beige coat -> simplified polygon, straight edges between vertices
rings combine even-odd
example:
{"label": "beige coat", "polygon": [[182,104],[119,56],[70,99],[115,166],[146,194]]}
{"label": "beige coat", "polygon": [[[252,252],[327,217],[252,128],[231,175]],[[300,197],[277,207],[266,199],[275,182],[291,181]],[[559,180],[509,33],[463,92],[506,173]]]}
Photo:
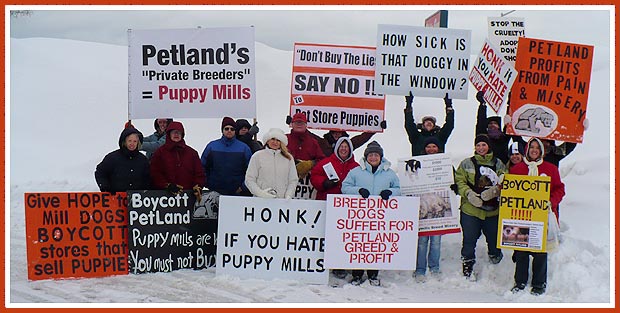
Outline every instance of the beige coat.
{"label": "beige coat", "polygon": [[245,183],[251,193],[256,196],[267,198],[274,198],[268,195],[269,188],[275,190],[276,194],[276,198],[283,198],[290,199],[293,197],[298,181],[297,173],[294,161],[286,158],[281,154],[280,150],[274,150],[268,148],[255,152],[251,157],[245,178]]}

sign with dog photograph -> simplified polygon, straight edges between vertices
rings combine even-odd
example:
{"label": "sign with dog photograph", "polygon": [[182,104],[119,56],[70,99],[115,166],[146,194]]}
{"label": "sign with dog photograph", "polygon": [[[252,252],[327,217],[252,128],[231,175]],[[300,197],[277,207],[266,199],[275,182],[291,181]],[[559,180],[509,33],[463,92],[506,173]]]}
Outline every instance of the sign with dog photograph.
{"label": "sign with dog photograph", "polygon": [[511,117],[511,121],[506,126],[507,134],[579,143],[583,142],[584,123],[587,107],[594,50],[593,46],[562,42],[519,37],[517,56],[515,67],[518,73],[510,94],[510,109],[508,113]]}
{"label": "sign with dog photograph", "polygon": [[501,249],[508,249],[539,252],[546,252],[547,234],[549,210],[547,206],[550,198],[550,184],[551,180],[549,176],[534,176],[505,174],[501,185],[500,204],[497,247]]}
{"label": "sign with dog photograph", "polygon": [[384,120],[385,100],[385,95],[375,93],[374,73],[375,69],[375,47],[367,47],[301,43],[295,43],[293,51],[293,70],[290,101],[290,116],[303,111],[308,119],[308,128],[368,132],[383,132],[380,123]]}
{"label": "sign with dog photograph", "polygon": [[229,275],[249,279],[283,279],[314,284],[326,284],[328,280],[328,271],[324,264],[325,230],[325,201],[282,199],[267,199],[255,197],[243,197],[221,196],[218,232],[218,249],[216,275]]}
{"label": "sign with dog photograph", "polygon": [[418,231],[418,213],[419,199],[415,197],[407,197],[397,196],[384,200],[377,196],[362,198],[362,196],[329,194],[325,203],[327,213],[325,231],[326,246],[325,253],[325,263],[327,268],[338,269],[363,269],[414,270],[416,262]]}
{"label": "sign with dog photograph", "polygon": [[401,193],[406,196],[415,196],[420,198],[419,217],[419,236],[439,235],[460,232],[458,204],[454,192],[449,188],[454,182],[453,169],[450,157],[444,153],[416,156],[409,158],[398,158],[397,171],[401,186]]}
{"label": "sign with dog photograph", "polygon": [[112,276],[128,274],[127,245],[127,201],[126,194],[121,192],[114,194],[95,192],[71,192],[67,193],[24,193],[27,264],[29,280]]}
{"label": "sign with dog photograph", "polygon": [[214,266],[217,235],[217,193],[210,192],[204,193],[201,197],[201,201],[197,201],[193,193],[188,191],[183,191],[179,194],[173,195],[166,191],[155,190],[133,191],[128,192],[129,222],[129,273],[136,274],[158,272],[169,272],[180,269],[200,269]]}

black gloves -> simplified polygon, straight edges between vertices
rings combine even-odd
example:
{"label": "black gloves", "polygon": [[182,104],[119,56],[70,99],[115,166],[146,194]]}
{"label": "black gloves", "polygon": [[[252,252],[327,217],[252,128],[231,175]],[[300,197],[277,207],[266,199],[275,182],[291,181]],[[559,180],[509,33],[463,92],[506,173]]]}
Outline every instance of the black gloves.
{"label": "black gloves", "polygon": [[388,200],[391,195],[392,195],[392,191],[388,190],[382,190],[380,193],[381,198],[384,200]]}
{"label": "black gloves", "polygon": [[289,115],[287,115],[286,120],[286,124],[289,125],[290,125],[292,121],[292,117]]}
{"label": "black gloves", "polygon": [[338,180],[336,179],[331,179],[333,180],[327,179],[322,184],[324,189],[327,190],[332,188],[338,185]]}
{"label": "black gloves", "polygon": [[183,187],[179,185],[170,183],[166,186],[166,191],[174,195],[178,195],[183,189]]}
{"label": "black gloves", "polygon": [[449,98],[448,93],[445,94],[444,100],[446,111],[452,110],[453,109],[452,104],[452,100],[453,99]]}
{"label": "black gloves", "polygon": [[386,129],[387,127],[387,122],[388,121],[384,120],[380,122],[380,126],[382,129]]}
{"label": "black gloves", "polygon": [[248,131],[248,132],[251,136],[255,136],[259,131],[259,127],[257,126],[257,122],[255,122]]}
{"label": "black gloves", "polygon": [[458,195],[458,185],[455,183],[450,185],[450,189],[456,194]]}
{"label": "black gloves", "polygon": [[364,198],[368,198],[370,194],[369,190],[368,190],[364,188],[360,188],[358,192],[359,192],[360,195]]}
{"label": "black gloves", "polygon": [[406,107],[404,108],[408,109],[412,107],[412,104],[414,96],[413,95],[411,91],[409,91],[409,95],[407,96],[405,96],[406,103]]}
{"label": "black gloves", "polygon": [[484,99],[484,91],[478,91],[476,95],[476,98],[480,104],[483,104],[487,102]]}

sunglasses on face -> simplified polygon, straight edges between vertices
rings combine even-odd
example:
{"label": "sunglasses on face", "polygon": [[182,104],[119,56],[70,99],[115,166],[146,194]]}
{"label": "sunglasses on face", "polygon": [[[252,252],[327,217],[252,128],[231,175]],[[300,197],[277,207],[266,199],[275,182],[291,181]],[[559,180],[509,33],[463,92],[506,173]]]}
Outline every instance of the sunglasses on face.
{"label": "sunglasses on face", "polygon": [[223,130],[226,131],[235,131],[235,128],[233,127],[224,127]]}

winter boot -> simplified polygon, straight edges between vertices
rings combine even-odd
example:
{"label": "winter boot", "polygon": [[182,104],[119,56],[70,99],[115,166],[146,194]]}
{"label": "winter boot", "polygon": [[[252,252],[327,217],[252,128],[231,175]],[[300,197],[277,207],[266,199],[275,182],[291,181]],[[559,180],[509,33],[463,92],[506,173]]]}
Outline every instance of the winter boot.
{"label": "winter boot", "polygon": [[463,260],[462,266],[463,271],[463,275],[468,278],[469,278],[472,276],[474,264],[475,264],[475,260],[471,259],[473,260]]}
{"label": "winter boot", "polygon": [[538,296],[544,294],[546,291],[546,283],[541,284],[543,285],[533,286],[532,287],[530,293],[533,295]]}
{"label": "winter boot", "polygon": [[527,284],[521,283],[516,283],[512,289],[511,290],[512,293],[517,293],[525,289],[526,285]]}
{"label": "winter boot", "polygon": [[354,276],[351,282],[352,285],[357,286],[361,285],[363,282],[362,277]]}
{"label": "winter boot", "polygon": [[380,280],[379,280],[377,275],[372,276],[368,277],[369,283],[372,286],[379,286],[381,285]]}
{"label": "winter boot", "polygon": [[503,258],[503,254],[500,250],[500,253],[497,255],[489,255],[489,260],[491,264],[496,264],[500,263]]}

